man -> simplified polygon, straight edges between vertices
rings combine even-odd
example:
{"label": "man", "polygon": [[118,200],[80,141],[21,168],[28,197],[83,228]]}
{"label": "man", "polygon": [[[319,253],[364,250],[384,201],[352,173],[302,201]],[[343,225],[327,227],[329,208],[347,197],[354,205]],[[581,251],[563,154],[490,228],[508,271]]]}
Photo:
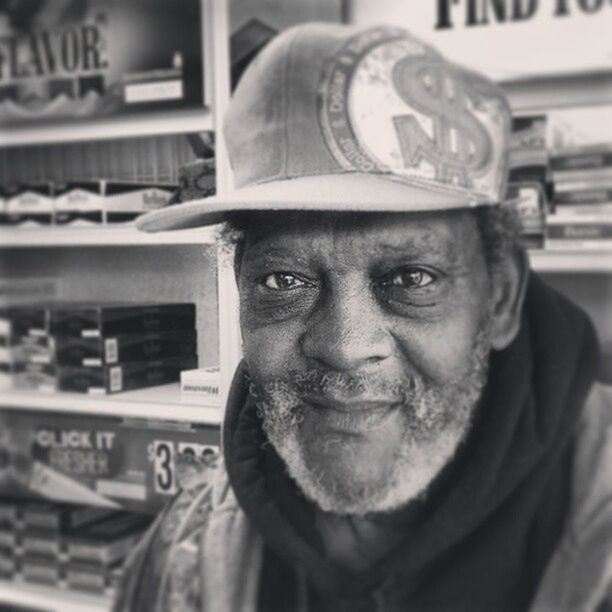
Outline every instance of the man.
{"label": "man", "polygon": [[529,273],[510,206],[504,202],[510,110],[492,82],[452,64],[402,29],[381,28],[359,31],[343,26],[309,24],[284,32],[263,51],[243,77],[227,115],[226,138],[238,188],[233,193],[154,212],[141,220],[141,228],[152,231],[227,222],[226,237],[234,243],[245,359],[235,376],[223,427],[224,461],[209,487],[196,462],[183,465],[182,492],[164,512],[131,559],[116,607],[123,610],[353,610],[595,610],[604,601],[610,575],[611,489],[605,437],[610,435],[610,413],[600,388],[593,385],[598,349],[590,322],[580,310]]}

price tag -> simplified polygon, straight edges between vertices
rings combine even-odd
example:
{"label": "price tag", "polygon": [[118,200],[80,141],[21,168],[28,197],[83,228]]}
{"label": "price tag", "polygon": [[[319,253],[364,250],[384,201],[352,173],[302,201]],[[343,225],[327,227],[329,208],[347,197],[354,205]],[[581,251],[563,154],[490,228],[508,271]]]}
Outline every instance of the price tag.
{"label": "price tag", "polygon": [[156,493],[164,495],[173,495],[177,491],[176,480],[176,474],[174,456],[176,451],[175,442],[154,440],[154,488]]}

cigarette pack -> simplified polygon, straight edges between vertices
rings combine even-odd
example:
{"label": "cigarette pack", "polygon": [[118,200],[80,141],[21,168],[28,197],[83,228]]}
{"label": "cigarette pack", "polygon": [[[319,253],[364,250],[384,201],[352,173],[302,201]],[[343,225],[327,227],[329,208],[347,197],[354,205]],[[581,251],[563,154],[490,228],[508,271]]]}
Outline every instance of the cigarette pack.
{"label": "cigarette pack", "polygon": [[75,225],[92,224],[99,224],[103,222],[103,181],[82,181],[74,182],[55,184],[55,220],[57,224],[71,224]]}
{"label": "cigarette pack", "polygon": [[47,225],[52,223],[54,212],[54,201],[52,187],[51,183],[43,183],[39,185],[17,186],[10,188],[6,204],[7,220],[9,224],[18,225]]}
{"label": "cigarette pack", "polygon": [[97,304],[93,303],[68,303],[54,305],[49,311],[49,328],[51,333],[58,336],[65,335],[80,336],[84,338],[97,338],[129,333],[147,333],[164,331],[195,330],[195,303],[152,303],[148,304],[118,303]]}
{"label": "cigarette pack", "polygon": [[191,355],[195,355],[197,350],[196,343],[197,339],[195,330],[185,330],[185,331],[136,334],[124,334],[111,337],[85,338],[70,336],[55,336],[55,359],[57,364],[63,366],[98,366],[139,361],[146,361]]}
{"label": "cigarette pack", "polygon": [[561,192],[555,191],[554,202],[557,205],[579,205],[584,204],[588,205],[595,204],[603,204],[612,202],[612,186],[592,189],[586,189]]}
{"label": "cigarette pack", "polygon": [[0,548],[0,577],[7,578],[11,578],[18,573],[19,569],[18,557],[13,550]]}
{"label": "cigarette pack", "polygon": [[16,339],[25,335],[46,335],[47,331],[47,321],[48,315],[46,305],[23,305],[19,306],[8,306],[1,309],[0,314],[0,336],[11,339],[12,343]]}
{"label": "cigarette pack", "polygon": [[185,369],[190,369],[197,365],[197,356],[193,355],[146,362],[135,362],[117,365],[93,367],[78,367],[62,366],[57,368],[57,384],[59,390],[87,393],[111,393],[147,387],[160,385],[180,380],[180,372]]}
{"label": "cigarette pack", "polygon": [[36,555],[41,555],[59,558],[62,551],[62,541],[60,532],[47,530],[38,529],[36,530],[25,530],[22,535],[22,548],[25,554]]}
{"label": "cigarette pack", "polygon": [[19,531],[16,525],[12,525],[4,523],[0,525],[0,549],[16,551],[19,547],[20,543],[20,538]]}
{"label": "cigarette pack", "polygon": [[27,554],[22,557],[21,572],[25,580],[44,584],[55,585],[59,583],[62,579],[62,565],[58,558]]}
{"label": "cigarette pack", "polygon": [[120,516],[113,516],[67,535],[65,539],[67,555],[70,561],[80,560],[108,566],[114,564],[123,559],[138,541],[144,531],[149,525],[152,517],[134,513],[124,513]]}
{"label": "cigarette pack", "polygon": [[44,529],[59,532],[79,528],[99,520],[106,519],[115,515],[116,511],[105,508],[89,506],[50,503],[32,503],[24,506],[22,513],[25,529]]}
{"label": "cigarette pack", "polygon": [[20,389],[36,390],[43,392],[52,392],[56,390],[57,385],[56,380],[56,368],[54,364],[19,362],[14,364],[12,372],[12,383],[15,388]]}
{"label": "cigarette pack", "polygon": [[201,368],[181,372],[180,386],[181,394],[201,396],[215,402],[220,402],[220,395],[219,382],[220,380],[218,368]]}
{"label": "cigarette pack", "polygon": [[152,185],[148,183],[114,182],[106,182],[104,203],[106,223],[110,223],[131,221],[143,213],[166,206],[170,200],[177,186],[169,183]]}
{"label": "cigarette pack", "polygon": [[21,514],[22,502],[18,500],[9,498],[2,497],[0,500],[0,525],[17,526],[21,523]]}
{"label": "cigarette pack", "polygon": [[23,335],[14,339],[10,349],[13,360],[18,363],[22,362],[44,364],[52,364],[54,361],[54,345],[53,338],[46,335],[41,336]]}
{"label": "cigarette pack", "polygon": [[6,191],[5,191],[4,187],[0,185],[0,225],[4,225],[8,222],[7,205]]}
{"label": "cigarette pack", "polygon": [[92,592],[102,593],[115,588],[118,580],[117,576],[121,576],[122,568],[121,563],[111,566],[102,565],[90,562],[78,561],[71,561],[67,564],[65,573],[66,583],[69,588],[79,590],[94,591]]}

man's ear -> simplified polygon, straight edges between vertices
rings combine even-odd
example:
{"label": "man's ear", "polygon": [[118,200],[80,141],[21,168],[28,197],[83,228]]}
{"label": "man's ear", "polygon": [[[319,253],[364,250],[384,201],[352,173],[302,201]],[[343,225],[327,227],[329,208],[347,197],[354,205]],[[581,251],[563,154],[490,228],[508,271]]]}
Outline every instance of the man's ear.
{"label": "man's ear", "polygon": [[492,323],[490,340],[492,348],[496,350],[501,350],[507,347],[514,339],[518,333],[520,326],[522,310],[526,292],[529,269],[528,257],[524,249],[517,249],[513,254],[497,265],[491,276],[492,294]]}

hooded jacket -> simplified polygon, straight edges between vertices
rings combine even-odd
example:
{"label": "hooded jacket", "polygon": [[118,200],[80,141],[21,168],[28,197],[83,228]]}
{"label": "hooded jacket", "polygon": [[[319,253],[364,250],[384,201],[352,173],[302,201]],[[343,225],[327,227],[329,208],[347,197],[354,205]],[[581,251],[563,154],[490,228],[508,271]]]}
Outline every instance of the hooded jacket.
{"label": "hooded jacket", "polygon": [[590,321],[580,310],[531,275],[520,332],[509,348],[492,354],[488,379],[472,430],[454,460],[433,483],[426,498],[383,520],[397,533],[397,546],[365,572],[350,572],[325,555],[321,534],[315,527],[316,508],[302,496],[264,436],[245,379],[245,366],[238,368],[230,394],[223,431],[224,461],[212,478],[195,462],[183,459],[182,491],[159,517],[131,559],[115,610],[313,611],[406,610],[598,610],[612,577],[612,420],[608,392],[592,382],[597,368],[597,345]]}

